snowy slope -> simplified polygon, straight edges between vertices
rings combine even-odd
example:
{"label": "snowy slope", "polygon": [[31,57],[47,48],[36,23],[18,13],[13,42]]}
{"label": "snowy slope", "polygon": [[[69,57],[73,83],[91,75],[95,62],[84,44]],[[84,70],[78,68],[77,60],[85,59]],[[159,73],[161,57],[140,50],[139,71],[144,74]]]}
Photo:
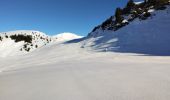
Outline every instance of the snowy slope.
{"label": "snowy slope", "polygon": [[[12,50],[17,50],[22,47],[25,42],[15,42],[9,38],[4,38],[7,36],[0,34],[3,38],[1,42],[1,55],[7,52],[11,52],[4,58],[0,58],[0,100],[170,100],[170,57],[140,55],[138,54],[106,52],[95,52],[90,49],[101,51],[113,51],[139,53],[157,54],[162,53],[167,54],[169,50],[168,42],[169,44],[169,23],[170,15],[169,13],[170,9],[168,6],[168,9],[159,11],[150,10],[154,16],[150,17],[146,20],[135,19],[135,20],[124,27],[116,31],[104,30],[100,28],[89,34],[87,38],[71,41],[64,43],[58,43],[54,35],[54,41],[49,45],[43,46],[40,48],[36,49],[28,55],[16,56],[17,55],[9,57],[12,52],[17,53]],[[37,44],[44,44],[43,40],[35,35],[35,40],[31,41],[37,41]],[[47,36],[38,32],[36,34],[46,37]],[[63,35],[59,36],[63,42]],[[9,33],[14,35],[14,32]],[[17,34],[22,32],[16,32]],[[28,33],[33,34],[27,31]]]}
{"label": "snowy slope", "polygon": [[95,31],[90,33],[88,37],[84,42],[84,47],[91,47],[96,50],[99,51],[113,51],[122,52],[141,53],[155,55],[170,55],[170,44],[169,46],[170,40],[170,27],[169,29],[170,23],[170,7],[168,4],[167,7],[165,10],[157,10],[151,9],[147,11],[151,13],[151,16],[146,19],[147,20],[142,20],[138,18],[135,19],[127,25],[123,27],[116,31],[111,30],[107,29],[104,30],[100,27],[98,27]]}
{"label": "snowy slope", "polygon": [[1,69],[0,78],[0,100],[170,100],[170,85],[169,81],[170,71],[170,58],[168,57],[139,56],[135,55],[114,53],[96,52],[87,51],[84,49],[80,48],[81,44],[77,43],[72,44],[55,44],[43,47],[27,55],[15,57],[0,58],[0,71]]}
{"label": "snowy slope", "polygon": [[[25,54],[43,46],[51,42],[52,42],[52,41],[51,37],[48,36],[43,33],[38,31],[21,30],[19,31],[13,31],[0,33],[0,35],[2,39],[0,42],[0,55],[1,57],[10,56],[16,55]],[[11,36],[18,36],[17,38],[21,38],[18,35],[21,35],[27,37],[25,36],[30,36],[31,38],[30,37],[30,42],[26,41],[24,41],[24,39],[20,41],[15,41],[15,39],[12,39]]]}
{"label": "snowy slope", "polygon": [[[21,55],[26,54],[35,50],[51,43],[62,42],[78,38],[80,38],[81,37],[74,34],[68,33],[60,34],[56,36],[49,36],[42,32],[29,30],[20,30],[18,31],[13,31],[0,33],[0,57],[12,56],[17,55]],[[15,37],[13,40],[12,36]]]}

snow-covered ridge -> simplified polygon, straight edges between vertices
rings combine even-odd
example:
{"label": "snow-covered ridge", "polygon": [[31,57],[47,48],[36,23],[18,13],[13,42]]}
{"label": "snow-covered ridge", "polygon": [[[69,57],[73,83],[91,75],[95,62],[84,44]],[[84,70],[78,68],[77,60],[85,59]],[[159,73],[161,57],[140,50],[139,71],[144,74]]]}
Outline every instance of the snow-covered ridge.
{"label": "snow-covered ridge", "polygon": [[4,32],[0,33],[0,57],[4,57],[8,56],[19,55],[26,54],[35,50],[51,43],[62,42],[78,38],[81,38],[78,36],[70,33],[70,35],[63,35],[65,34],[56,35],[59,37],[53,36],[49,36],[44,33],[39,31],[27,30],[17,30],[19,31],[14,31]]}
{"label": "snow-covered ridge", "polygon": [[94,32],[99,30],[97,29],[108,30],[116,31],[124,27],[134,21],[135,19],[146,20],[149,18],[155,16],[151,14],[153,11],[158,10],[165,10],[170,4],[169,0],[165,0],[161,1],[157,0],[153,1],[152,2],[148,0],[147,2],[139,2],[137,3],[132,1],[134,0],[129,0],[127,4],[124,8],[120,8],[118,7],[115,12],[115,15],[112,16],[106,20],[100,25],[96,26],[88,36],[92,36],[95,34],[91,34]]}
{"label": "snow-covered ridge", "polygon": [[[113,24],[115,20],[107,20],[103,25],[100,25],[93,30],[88,36],[88,37],[84,42],[84,46],[82,47],[89,47],[99,51],[111,51],[122,52],[139,53],[155,55],[170,55],[170,44],[169,46],[170,40],[170,27],[169,29],[170,23],[170,5],[167,4],[162,6],[157,9],[153,8],[153,6],[150,6],[146,8],[139,8],[142,13],[138,15],[138,16],[129,21],[130,20],[128,19],[132,17],[126,17],[132,14],[123,15],[124,19],[121,23]],[[118,26],[119,26],[117,30],[113,30]],[[147,16],[143,16],[143,15],[147,13]],[[148,10],[143,10],[143,9],[147,9]],[[127,22],[125,23],[122,22]]]}

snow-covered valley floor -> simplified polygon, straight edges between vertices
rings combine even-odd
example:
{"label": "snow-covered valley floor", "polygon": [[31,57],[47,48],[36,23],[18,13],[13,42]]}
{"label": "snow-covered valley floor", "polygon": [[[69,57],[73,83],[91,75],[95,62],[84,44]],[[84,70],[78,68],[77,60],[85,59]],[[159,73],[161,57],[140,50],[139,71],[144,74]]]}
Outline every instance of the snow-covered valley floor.
{"label": "snow-covered valley floor", "polygon": [[98,52],[88,51],[80,48],[79,44],[54,44],[39,49],[29,54],[22,56],[16,56],[12,57],[0,58],[0,100],[170,100],[170,57],[146,56],[135,54],[126,54],[103,52]]}

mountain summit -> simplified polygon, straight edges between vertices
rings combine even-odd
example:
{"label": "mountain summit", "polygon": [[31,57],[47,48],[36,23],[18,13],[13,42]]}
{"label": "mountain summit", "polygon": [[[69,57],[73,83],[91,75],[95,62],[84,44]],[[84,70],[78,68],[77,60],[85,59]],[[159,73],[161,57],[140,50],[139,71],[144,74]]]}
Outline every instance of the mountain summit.
{"label": "mountain summit", "polygon": [[67,41],[75,39],[82,38],[84,36],[79,36],[73,33],[65,32],[63,33],[61,33],[57,35],[56,35],[52,37],[57,39],[57,41]]}

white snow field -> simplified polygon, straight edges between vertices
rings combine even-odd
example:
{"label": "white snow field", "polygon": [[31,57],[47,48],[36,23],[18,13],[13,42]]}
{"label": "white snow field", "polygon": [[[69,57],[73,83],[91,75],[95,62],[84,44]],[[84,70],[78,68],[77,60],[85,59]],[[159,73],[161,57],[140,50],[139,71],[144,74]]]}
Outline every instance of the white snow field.
{"label": "white snow field", "polygon": [[106,52],[95,52],[80,48],[81,44],[80,43],[64,44],[53,44],[37,49],[33,52],[27,55],[8,57],[4,58],[0,58],[0,100],[170,100],[170,57],[152,56],[141,55],[135,54],[125,54]]}

